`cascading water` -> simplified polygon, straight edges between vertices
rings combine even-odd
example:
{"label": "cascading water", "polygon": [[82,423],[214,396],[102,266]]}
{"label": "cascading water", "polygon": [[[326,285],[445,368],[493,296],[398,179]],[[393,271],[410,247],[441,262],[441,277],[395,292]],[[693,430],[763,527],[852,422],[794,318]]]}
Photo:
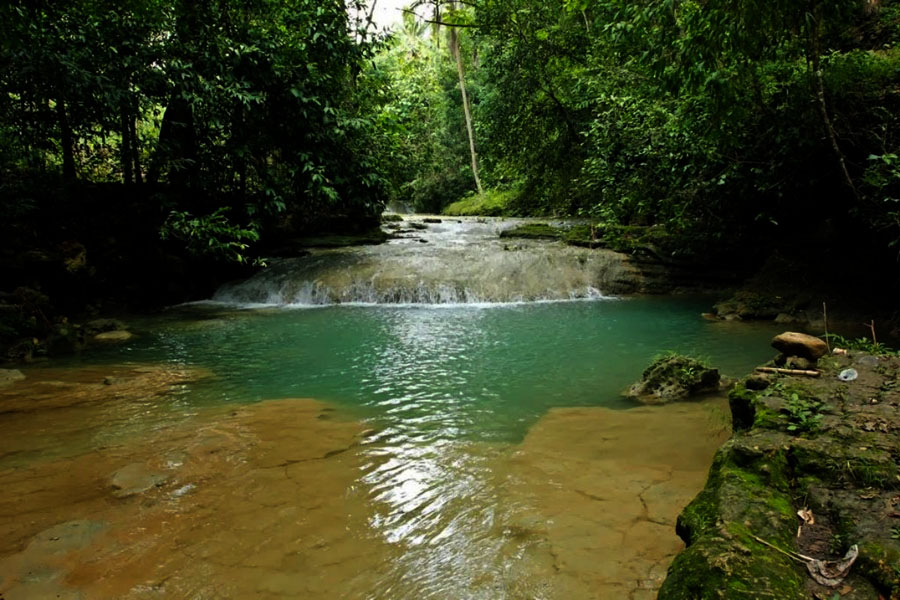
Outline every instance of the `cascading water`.
{"label": "cascading water", "polygon": [[601,298],[613,291],[631,268],[617,253],[569,247],[557,241],[499,238],[500,231],[522,224],[524,220],[455,219],[429,225],[427,229],[412,231],[383,245],[314,251],[306,257],[273,260],[270,266],[246,281],[225,285],[213,296],[215,301],[237,304],[288,305],[369,304],[462,304],[552,301]]}

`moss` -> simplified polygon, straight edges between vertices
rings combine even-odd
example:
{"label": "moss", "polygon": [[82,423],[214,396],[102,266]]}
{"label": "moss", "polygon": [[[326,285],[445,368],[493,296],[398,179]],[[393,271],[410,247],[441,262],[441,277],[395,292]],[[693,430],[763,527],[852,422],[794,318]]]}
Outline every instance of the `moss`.
{"label": "moss", "polygon": [[900,552],[894,548],[887,548],[873,541],[867,541],[859,545],[859,556],[855,565],[855,569],[864,575],[893,600],[900,598]]}
{"label": "moss", "polygon": [[782,600],[807,599],[808,595],[805,589],[805,575],[790,559],[755,540],[750,529],[740,523],[732,523],[706,536],[678,555],[669,570],[669,575],[660,590],[658,596],[659,600],[673,600],[775,598]]}
{"label": "moss", "polygon": [[548,224],[542,223],[526,223],[510,229],[500,232],[500,238],[515,238],[538,239],[558,239],[563,235],[563,231]]}
{"label": "moss", "polygon": [[517,190],[495,190],[486,190],[483,194],[469,196],[449,205],[442,210],[442,214],[453,216],[511,216],[513,204],[519,195]]}
{"label": "moss", "polygon": [[735,431],[739,431],[748,429],[754,424],[756,409],[754,401],[758,393],[747,388],[745,382],[741,381],[734,386],[728,395],[730,408],[732,415],[732,426]]}
{"label": "moss", "polygon": [[565,232],[562,238],[564,242],[568,245],[591,248],[595,248],[605,246],[605,243],[601,240],[599,236],[603,231],[592,225],[576,225]]}

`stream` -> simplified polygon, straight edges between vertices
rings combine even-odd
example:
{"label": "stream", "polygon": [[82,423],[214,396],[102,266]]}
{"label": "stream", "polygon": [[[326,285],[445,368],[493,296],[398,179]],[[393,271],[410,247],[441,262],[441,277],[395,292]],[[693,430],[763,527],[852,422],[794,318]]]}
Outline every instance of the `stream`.
{"label": "stream", "polygon": [[673,529],[678,512],[701,489],[715,450],[729,434],[727,403],[721,398],[657,407],[634,407],[619,396],[657,354],[670,350],[707,357],[728,376],[739,376],[769,358],[773,326],[704,321],[709,297],[614,297],[606,287],[628,269],[614,253],[567,247],[556,241],[500,239],[497,234],[517,220],[460,219],[411,230],[381,246],[312,251],[307,257],[277,260],[250,280],[225,285],[210,300],[131,321],[136,337],[120,345],[96,346],[75,357],[22,369],[27,378],[0,389],[0,599],[67,598],[539,599],[653,598],[675,553],[682,547]]}

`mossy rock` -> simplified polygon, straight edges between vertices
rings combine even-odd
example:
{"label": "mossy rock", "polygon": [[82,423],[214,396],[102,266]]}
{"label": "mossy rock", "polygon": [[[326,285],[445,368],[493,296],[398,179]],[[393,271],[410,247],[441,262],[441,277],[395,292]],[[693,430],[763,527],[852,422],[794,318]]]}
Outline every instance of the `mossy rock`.
{"label": "mossy rock", "polygon": [[[843,597],[900,599],[900,528],[893,527],[898,507],[900,445],[896,384],[900,379],[900,357],[883,357],[877,361],[862,361],[851,356],[823,358],[823,376],[813,379],[788,376],[751,376],[738,383],[729,395],[735,434],[717,453],[704,489],[680,514],[676,530],[689,547],[674,561],[659,595],[662,600],[696,598],[809,598],[813,590],[822,595],[801,564],[794,564],[758,540],[763,540],[781,549],[829,560],[843,556],[850,546],[856,544],[860,553],[846,582],[854,591]],[[816,523],[803,526],[803,536],[798,536],[796,509],[809,507],[816,516]],[[838,381],[835,374],[850,365],[859,370],[859,378],[850,384]]]}
{"label": "mossy rock", "polygon": [[761,436],[752,435],[733,438],[722,447],[717,454],[704,489],[678,517],[677,532],[689,547],[674,560],[658,598],[665,600],[708,598],[807,598],[804,570],[782,554],[759,542],[757,537],[782,548],[790,548],[796,531],[795,508],[792,501],[788,457],[784,451],[763,451],[759,448],[778,448],[781,440],[767,433]]}
{"label": "mossy rock", "polygon": [[381,215],[381,221],[384,223],[392,223],[401,222],[405,219],[399,214],[393,213],[386,213]]}
{"label": "mossy rock", "polygon": [[606,245],[600,237],[602,233],[602,228],[598,228],[590,225],[576,225],[566,231],[562,237],[563,241],[568,245],[580,247],[595,248],[603,247]]}
{"label": "mossy rock", "polygon": [[740,524],[733,523],[703,538],[678,555],[670,567],[668,576],[658,593],[658,600],[756,599],[807,600],[809,596],[805,586],[805,572],[787,557],[755,540],[749,530]]}
{"label": "mossy rock", "polygon": [[713,308],[716,314],[722,318],[738,318],[742,320],[773,320],[780,314],[797,312],[799,309],[796,303],[781,296],[746,290],[740,290],[729,299],[716,303]]}
{"label": "mossy rock", "polygon": [[562,229],[557,228],[545,223],[526,223],[510,229],[506,230],[500,232],[500,238],[507,238],[542,239],[560,239],[564,233]]}
{"label": "mossy rock", "polygon": [[657,359],[644,371],[642,379],[625,390],[624,396],[645,404],[664,404],[669,402],[683,400],[700,394],[718,391],[721,379],[718,370],[710,368],[699,361],[689,357],[672,354]]}

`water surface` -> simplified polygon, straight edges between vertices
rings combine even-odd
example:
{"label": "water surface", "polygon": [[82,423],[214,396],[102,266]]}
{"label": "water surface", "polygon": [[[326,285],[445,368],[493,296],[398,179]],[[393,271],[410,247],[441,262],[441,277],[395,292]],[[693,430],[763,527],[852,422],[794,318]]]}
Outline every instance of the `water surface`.
{"label": "water surface", "polygon": [[[134,325],[139,336],[124,345],[98,349],[74,359],[27,371],[28,380],[0,392],[2,432],[0,526],[10,532],[0,550],[0,589],[7,597],[146,598],[190,597],[452,599],[652,597],[679,542],[674,534],[674,516],[698,489],[726,426],[721,402],[634,409],[618,396],[657,353],[670,349],[710,357],[727,375],[740,375],[769,357],[770,327],[703,321],[707,299],[630,299],[536,303],[239,309],[225,306],[188,307]],[[111,495],[110,474],[133,463],[166,478],[160,485],[125,499]]]}

